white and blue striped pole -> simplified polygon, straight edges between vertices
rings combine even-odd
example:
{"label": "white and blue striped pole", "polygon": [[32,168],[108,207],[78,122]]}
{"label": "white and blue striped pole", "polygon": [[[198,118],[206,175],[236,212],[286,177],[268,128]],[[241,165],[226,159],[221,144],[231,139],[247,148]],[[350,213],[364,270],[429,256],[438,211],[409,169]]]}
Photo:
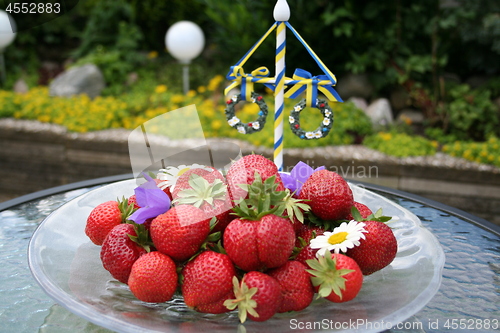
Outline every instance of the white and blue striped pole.
{"label": "white and blue striped pole", "polygon": [[274,16],[277,26],[276,61],[275,62],[276,69],[275,76],[275,108],[274,131],[274,161],[279,171],[283,171],[283,154],[284,138],[283,134],[284,118],[284,100],[285,78],[285,73],[286,67],[285,63],[286,43],[286,23],[290,17],[290,9],[286,0],[278,0],[274,10]]}

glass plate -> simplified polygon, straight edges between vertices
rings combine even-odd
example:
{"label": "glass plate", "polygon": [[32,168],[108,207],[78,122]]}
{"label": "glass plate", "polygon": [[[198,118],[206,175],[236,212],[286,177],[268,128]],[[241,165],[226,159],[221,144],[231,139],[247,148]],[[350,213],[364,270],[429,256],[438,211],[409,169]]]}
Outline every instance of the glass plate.
{"label": "glass plate", "polygon": [[[168,303],[152,304],[138,301],[131,293],[126,285],[118,282],[102,267],[99,255],[101,248],[91,243],[84,232],[86,219],[92,209],[102,202],[132,195],[136,186],[136,181],[132,179],[105,186],[87,193],[69,202],[55,211],[44,220],[33,235],[28,250],[29,264],[33,275],[44,291],[58,303],[74,313],[98,325],[120,332],[200,332],[215,331],[236,332],[239,325],[235,312],[219,315],[201,314],[186,308],[179,295]],[[398,241],[398,253],[392,264],[384,269],[366,277],[361,291],[355,299],[349,302],[337,304],[321,299],[315,300],[306,310],[275,315],[272,319],[262,323],[247,321],[244,325],[246,332],[283,332],[292,330],[349,332],[354,331],[376,332],[384,330],[407,319],[420,310],[435,294],[440,286],[445,254],[434,235],[423,227],[419,219],[409,211],[381,196],[350,183],[356,201],[364,203],[374,211],[383,207],[384,215],[397,216],[398,220],[390,222]]]}

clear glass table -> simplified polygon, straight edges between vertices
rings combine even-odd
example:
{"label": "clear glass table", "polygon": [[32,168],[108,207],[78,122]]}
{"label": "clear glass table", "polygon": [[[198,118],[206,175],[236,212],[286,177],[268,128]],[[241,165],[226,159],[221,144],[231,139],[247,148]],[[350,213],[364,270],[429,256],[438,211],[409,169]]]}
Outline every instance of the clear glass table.
{"label": "clear glass table", "polygon": [[[438,239],[444,250],[446,258],[441,286],[437,293],[425,307],[400,325],[384,332],[500,332],[500,227],[464,212],[437,202],[404,192],[364,183],[365,188],[382,195],[409,210],[419,217],[422,222]],[[41,222],[53,211],[70,200],[91,190],[116,181],[131,178],[131,175],[119,175],[71,184],[35,193],[2,203],[0,203],[0,262],[1,266],[0,285],[0,332],[111,332],[79,317],[57,304],[42,290],[32,276],[27,263],[27,249],[31,236]]]}

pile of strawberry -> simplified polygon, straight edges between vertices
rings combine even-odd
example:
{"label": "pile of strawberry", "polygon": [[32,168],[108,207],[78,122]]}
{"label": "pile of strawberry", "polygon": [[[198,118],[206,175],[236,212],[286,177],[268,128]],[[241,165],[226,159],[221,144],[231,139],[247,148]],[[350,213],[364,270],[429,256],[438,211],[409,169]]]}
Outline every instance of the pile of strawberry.
{"label": "pile of strawberry", "polygon": [[225,175],[210,167],[191,168],[176,175],[175,182],[163,180],[162,169],[155,180],[145,175],[149,181],[137,188],[135,194],[125,200],[105,202],[94,208],[88,217],[85,232],[92,242],[102,246],[100,256],[103,266],[116,279],[128,285],[132,293],[142,302],[167,302],[179,290],[187,307],[203,313],[222,313],[237,310],[242,323],[248,318],[255,321],[265,321],[277,313],[302,310],[312,302],[315,294],[333,302],[346,302],[354,299],[362,287],[363,277],[384,268],[392,262],[397,252],[397,242],[391,229],[385,224],[390,218],[382,216],[380,209],[374,214],[366,205],[354,201],[352,192],[346,181],[337,173],[323,169],[310,170],[306,178],[291,185],[284,181],[285,175],[280,173],[273,162],[260,155],[247,155],[232,163]]}

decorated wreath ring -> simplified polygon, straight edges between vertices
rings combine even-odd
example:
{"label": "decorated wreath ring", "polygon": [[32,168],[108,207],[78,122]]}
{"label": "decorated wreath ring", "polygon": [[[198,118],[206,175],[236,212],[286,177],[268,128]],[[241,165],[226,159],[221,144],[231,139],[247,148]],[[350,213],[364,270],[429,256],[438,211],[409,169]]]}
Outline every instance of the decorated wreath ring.
{"label": "decorated wreath ring", "polygon": [[306,99],[304,99],[296,104],[289,117],[289,121],[292,132],[300,138],[305,140],[318,139],[325,137],[329,132],[333,125],[333,113],[330,107],[326,101],[321,99],[317,99],[316,106],[321,112],[324,118],[320,125],[316,130],[312,131],[306,131],[301,128],[300,123],[300,112],[306,108]]}
{"label": "decorated wreath ring", "polygon": [[230,126],[236,128],[240,133],[245,134],[251,134],[262,130],[265,124],[268,113],[268,108],[262,96],[254,92],[251,92],[251,102],[256,103],[260,109],[258,118],[254,121],[247,123],[243,123],[235,114],[235,105],[239,103],[242,99],[241,94],[236,95],[227,101],[227,107],[225,111],[226,118]]}

